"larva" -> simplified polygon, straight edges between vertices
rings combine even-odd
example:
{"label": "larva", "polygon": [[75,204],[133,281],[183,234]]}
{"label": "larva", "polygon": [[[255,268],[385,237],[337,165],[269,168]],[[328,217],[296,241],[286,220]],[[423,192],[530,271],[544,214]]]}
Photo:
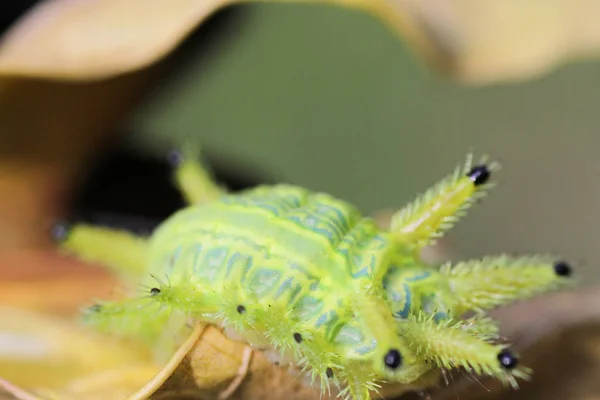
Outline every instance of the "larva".
{"label": "larva", "polygon": [[366,400],[381,382],[412,384],[443,369],[461,368],[516,384],[514,378],[527,376],[526,369],[520,367],[517,356],[497,340],[497,324],[486,316],[486,310],[564,286],[572,280],[570,264],[547,256],[511,257],[503,255],[434,268],[425,264],[419,257],[421,249],[443,235],[471,205],[491,188],[490,175],[499,167],[493,163],[471,164],[471,159],[412,203],[394,214],[389,229],[381,229],[351,204],[326,194],[287,184],[258,187],[231,195],[216,185],[199,163],[174,153],[175,180],[190,204],[162,223],[149,238],[87,225],[73,225],[61,238],[61,247],[82,257],[105,263],[138,277],[145,294],[133,293],[126,299],[96,304],[86,312],[87,321],[101,329],[153,342],[164,332],[165,324],[181,326],[188,317],[220,326],[247,341],[254,348],[274,353],[307,371],[313,381],[318,380],[324,392],[339,386],[339,395],[348,399]]}

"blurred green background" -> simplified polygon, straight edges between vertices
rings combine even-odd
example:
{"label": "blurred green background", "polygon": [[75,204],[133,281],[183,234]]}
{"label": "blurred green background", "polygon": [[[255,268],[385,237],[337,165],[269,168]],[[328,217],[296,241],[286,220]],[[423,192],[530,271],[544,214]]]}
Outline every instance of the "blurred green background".
{"label": "blurred green background", "polygon": [[599,257],[596,250],[600,241],[600,161],[597,155],[600,145],[600,70],[595,62],[573,64],[534,80],[481,87],[466,87],[452,82],[422,64],[393,31],[368,14],[339,7],[319,5],[246,4],[243,20],[235,26],[234,33],[210,50],[210,55],[188,60],[187,67],[137,111],[128,122],[138,142],[166,135],[178,137],[198,136],[207,149],[268,172],[275,179],[326,191],[351,201],[367,213],[403,205],[462,162],[471,148],[479,155],[486,152],[504,164],[497,176],[500,184],[447,238],[457,257],[480,256],[489,253],[553,252],[573,260],[588,282],[600,281]]}

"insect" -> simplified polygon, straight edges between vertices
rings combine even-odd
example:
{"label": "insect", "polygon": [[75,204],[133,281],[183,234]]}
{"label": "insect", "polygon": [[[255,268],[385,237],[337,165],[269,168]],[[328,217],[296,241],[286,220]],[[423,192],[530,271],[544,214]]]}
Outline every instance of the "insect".
{"label": "insect", "polygon": [[350,204],[326,194],[287,184],[260,186],[238,193],[227,193],[194,158],[175,152],[169,156],[174,166],[175,182],[190,205],[167,219],[146,239],[129,233],[84,224],[58,225],[55,232],[62,248],[83,258],[106,263],[139,278],[139,289],[122,299],[100,302],[85,310],[85,321],[98,329],[153,343],[158,349],[167,326],[175,330],[191,318],[221,327],[233,337],[246,341],[252,349],[272,353],[274,362],[300,367],[323,393],[335,387],[342,398],[366,400],[381,382],[411,384],[443,369],[464,368],[474,373],[491,376],[516,386],[516,378],[526,378],[529,370],[519,365],[518,356],[499,340],[497,323],[485,315],[487,310],[564,286],[572,281],[569,263],[549,256],[514,257],[502,255],[435,267],[427,265],[418,257],[422,249],[446,233],[463,214],[494,185],[489,179],[500,165],[483,161],[474,166],[470,155],[464,165],[393,216],[389,229],[382,229]]}

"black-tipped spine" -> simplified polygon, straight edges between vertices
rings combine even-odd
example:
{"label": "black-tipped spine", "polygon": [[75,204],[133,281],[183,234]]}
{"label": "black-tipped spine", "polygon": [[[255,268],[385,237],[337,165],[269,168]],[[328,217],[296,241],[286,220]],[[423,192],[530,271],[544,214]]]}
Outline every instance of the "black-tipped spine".
{"label": "black-tipped spine", "polygon": [[557,261],[554,265],[554,270],[556,274],[557,275],[563,277],[567,277],[571,276],[572,272],[572,267],[567,262],[563,261]]}
{"label": "black-tipped spine", "polygon": [[518,358],[511,352],[507,350],[503,350],[498,354],[497,358],[503,368],[510,370],[511,370],[517,367],[518,363]]}
{"label": "black-tipped spine", "polygon": [[485,165],[481,164],[473,167],[467,174],[467,177],[469,177],[476,187],[484,184],[488,182],[491,176],[491,172],[489,167]]}

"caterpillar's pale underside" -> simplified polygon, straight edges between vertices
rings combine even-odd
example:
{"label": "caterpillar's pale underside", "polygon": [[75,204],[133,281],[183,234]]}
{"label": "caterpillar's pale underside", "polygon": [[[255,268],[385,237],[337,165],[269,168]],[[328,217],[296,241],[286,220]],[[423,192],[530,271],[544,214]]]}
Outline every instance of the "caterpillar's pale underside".
{"label": "caterpillar's pale underside", "polygon": [[382,230],[350,204],[323,193],[318,193],[290,185],[261,186],[235,194],[227,194],[194,159],[174,154],[175,181],[190,205],[174,214],[145,239],[129,233],[85,225],[72,225],[61,235],[61,247],[85,259],[98,261],[139,278],[139,289],[120,300],[99,302],[85,311],[85,320],[99,329],[157,344],[167,325],[173,330],[191,318],[223,327],[227,332],[245,339],[252,348],[275,354],[278,363],[288,363],[306,371],[323,391],[337,390],[342,398],[367,400],[381,382],[412,384],[427,375],[447,369],[464,368],[473,373],[491,376],[516,385],[515,378],[527,377],[528,371],[518,365],[518,358],[497,336],[497,324],[485,315],[486,310],[564,286],[571,281],[571,266],[548,256],[513,257],[502,255],[433,268],[419,258],[421,249],[443,235],[491,187],[490,176],[499,167],[494,163],[471,164],[471,157],[451,175],[394,215],[388,229]]}

